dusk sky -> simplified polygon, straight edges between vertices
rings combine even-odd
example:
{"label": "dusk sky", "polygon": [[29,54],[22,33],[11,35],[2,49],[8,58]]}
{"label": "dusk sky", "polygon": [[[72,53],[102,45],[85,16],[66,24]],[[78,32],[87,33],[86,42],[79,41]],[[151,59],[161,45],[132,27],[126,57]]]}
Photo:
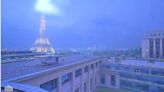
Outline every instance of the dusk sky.
{"label": "dusk sky", "polygon": [[[164,0],[49,0],[55,9],[54,14],[46,14],[46,33],[48,37],[50,42],[54,48],[84,48],[96,45],[106,46],[109,49],[130,48],[137,47],[141,47],[141,40],[144,33],[154,30],[164,30]],[[36,8],[36,4],[37,0],[2,0],[2,43],[2,49],[30,49],[33,45],[37,37],[38,37],[41,13]]]}

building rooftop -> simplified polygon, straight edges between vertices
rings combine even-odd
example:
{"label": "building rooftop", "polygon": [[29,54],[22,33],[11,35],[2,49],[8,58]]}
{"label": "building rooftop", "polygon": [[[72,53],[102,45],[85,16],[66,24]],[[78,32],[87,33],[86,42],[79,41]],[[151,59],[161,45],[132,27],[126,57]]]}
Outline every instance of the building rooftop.
{"label": "building rooftop", "polygon": [[164,30],[154,30],[156,31],[151,31],[145,34],[144,37],[145,38],[164,38]]}
{"label": "building rooftop", "polygon": [[[48,71],[64,67],[76,64],[80,64],[80,63],[89,61],[95,59],[99,58],[98,57],[92,56],[76,55],[70,55],[66,56],[60,56],[59,59],[59,63],[55,63],[55,61],[54,59],[53,61],[51,56],[49,61],[47,58],[46,59],[42,59],[36,58],[36,59],[16,62],[4,63],[1,64],[2,70],[2,81],[10,81],[15,80],[20,78],[29,76],[38,74]],[[48,64],[42,63],[46,61],[48,61],[52,62],[49,64],[48,62]],[[53,62],[54,61],[54,64]]]}

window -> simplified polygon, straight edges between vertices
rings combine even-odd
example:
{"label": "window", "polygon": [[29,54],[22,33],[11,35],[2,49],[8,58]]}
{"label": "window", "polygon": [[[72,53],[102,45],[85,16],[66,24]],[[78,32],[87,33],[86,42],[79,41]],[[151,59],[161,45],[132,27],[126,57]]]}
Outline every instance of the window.
{"label": "window", "polygon": [[114,75],[111,75],[111,85],[114,86],[116,85],[116,79]]}
{"label": "window", "polygon": [[101,64],[101,61],[99,61],[99,64]]}
{"label": "window", "polygon": [[115,68],[115,70],[119,70],[119,66],[116,65]]}
{"label": "window", "polygon": [[101,74],[101,75],[100,79],[101,77],[100,81],[101,79],[101,84],[105,84],[105,74]]}
{"label": "window", "polygon": [[133,88],[133,83],[129,81],[124,80],[120,80],[120,86],[123,87],[129,88]]}
{"label": "window", "polygon": [[159,58],[160,56],[160,39],[155,39],[155,42],[156,46],[155,44],[156,52],[156,58]]}
{"label": "window", "polygon": [[84,68],[84,72],[88,72],[89,70],[89,66],[87,66]]}
{"label": "window", "polygon": [[75,92],[80,92],[80,89],[78,87],[76,90],[75,88]]}
{"label": "window", "polygon": [[149,85],[141,83],[134,82],[134,88],[137,89],[147,92],[149,91]]}
{"label": "window", "polygon": [[151,74],[154,75],[164,76],[164,71],[163,71],[159,69],[155,69],[151,71]]}
{"label": "window", "polygon": [[85,81],[84,86],[84,92],[87,92],[87,85]]}
{"label": "window", "polygon": [[71,80],[71,73],[68,73],[62,76],[62,84],[63,84]]}
{"label": "window", "polygon": [[44,89],[50,92],[57,89],[57,79],[53,80],[52,80],[40,85],[40,88]]}
{"label": "window", "polygon": [[153,43],[154,43],[153,39],[149,39],[149,57],[152,58],[153,58],[153,52],[154,54],[153,50],[154,46]]}
{"label": "window", "polygon": [[91,77],[90,82],[90,87],[91,91],[93,87],[92,88],[93,84],[92,82],[93,82]]}
{"label": "window", "polygon": [[98,62],[96,62],[96,67],[98,67]]}
{"label": "window", "polygon": [[75,71],[75,77],[77,77],[81,75],[81,69],[79,69]]}
{"label": "window", "polygon": [[91,69],[95,68],[94,67],[93,63],[92,65],[91,63]]}
{"label": "window", "polygon": [[127,78],[131,78],[131,80],[134,76],[134,74],[130,73],[129,73],[120,72],[119,76],[120,74],[120,77]]}
{"label": "window", "polygon": [[140,68],[140,72],[143,73],[148,74],[149,72],[149,70],[145,68]]}
{"label": "window", "polygon": [[135,73],[140,74],[140,69],[135,69]]}

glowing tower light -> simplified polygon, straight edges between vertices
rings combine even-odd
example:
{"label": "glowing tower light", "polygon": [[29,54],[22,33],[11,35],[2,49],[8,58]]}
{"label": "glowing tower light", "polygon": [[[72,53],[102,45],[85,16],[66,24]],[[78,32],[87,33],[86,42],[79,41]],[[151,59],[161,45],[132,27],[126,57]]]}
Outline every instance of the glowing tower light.
{"label": "glowing tower light", "polygon": [[30,49],[34,52],[40,53],[53,54],[55,53],[55,51],[50,44],[50,43],[45,33],[46,28],[46,24],[45,17],[43,14],[41,17],[40,23],[41,21],[40,25],[40,29],[39,36],[35,42],[34,47],[33,47]]}
{"label": "glowing tower light", "polygon": [[50,44],[50,43],[45,33],[46,27],[46,22],[45,15],[48,14],[53,14],[58,15],[59,13],[59,12],[58,8],[54,5],[52,5],[51,0],[37,0],[37,2],[35,8],[38,12],[42,14],[40,22],[41,22],[40,25],[40,29],[39,36],[35,42],[34,47],[31,48],[32,51],[40,53],[47,53],[54,54],[55,52],[55,51]]}

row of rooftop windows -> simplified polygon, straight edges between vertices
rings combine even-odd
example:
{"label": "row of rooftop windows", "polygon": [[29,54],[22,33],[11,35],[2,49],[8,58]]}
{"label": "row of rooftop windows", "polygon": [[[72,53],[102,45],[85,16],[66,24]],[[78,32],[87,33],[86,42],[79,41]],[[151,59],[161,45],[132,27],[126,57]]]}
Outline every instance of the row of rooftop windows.
{"label": "row of rooftop windows", "polygon": [[[164,84],[164,79],[162,78],[156,78],[153,76],[150,77],[141,75],[136,75],[128,73],[120,73],[120,87],[123,88],[128,88],[142,91],[147,92],[164,92],[164,87],[162,87]],[[102,85],[106,85],[108,84],[112,86],[116,86],[116,79],[115,77],[117,76],[113,75],[109,75],[111,76],[110,81],[109,80],[103,72],[100,77],[100,82]],[[148,84],[149,81],[152,84]],[[128,80],[130,79],[135,79],[133,80]],[[124,79],[121,78],[124,77]],[[144,80],[146,82],[143,82]],[[140,80],[138,81],[135,80]],[[157,85],[154,84],[159,84]],[[161,86],[158,85],[160,84]],[[141,80],[142,82],[140,82]]]}
{"label": "row of rooftop windows", "polygon": [[149,92],[164,92],[164,88],[160,86],[154,85],[150,85],[146,83],[135,82],[133,81],[124,80],[120,80],[120,87],[123,88],[128,88],[140,91]]}
{"label": "row of rooftop windows", "polygon": [[[54,91],[53,92],[55,91],[56,92],[57,88],[57,86],[58,80],[56,79],[49,81],[40,85],[40,88],[42,88],[50,92]],[[72,72],[65,74],[61,76],[61,81],[62,85],[72,80],[72,75],[73,77]],[[96,63],[89,65],[85,66],[84,69],[84,73],[90,72],[89,71],[89,67],[92,71],[94,68],[94,64],[96,68],[98,67],[98,63],[99,63],[101,62],[96,62]],[[75,77],[79,77],[82,73],[82,68],[75,70]]]}
{"label": "row of rooftop windows", "polygon": [[[63,84],[71,80],[72,76],[72,75],[71,71],[70,73],[68,73],[62,76],[62,84]],[[76,70],[75,71],[75,77],[79,77],[82,73],[82,69],[81,68]],[[90,65],[84,67],[84,73],[90,72],[89,71],[89,66]],[[91,70],[95,69],[94,68],[94,64],[91,64],[90,67]],[[98,62],[96,62],[95,65],[95,67],[98,67]]]}
{"label": "row of rooftop windows", "polygon": [[148,68],[140,67],[135,66],[137,67],[125,65],[112,64],[108,65],[110,64],[106,65],[102,64],[104,65],[101,65],[102,68],[106,68],[111,70],[122,71],[131,72],[139,74],[146,74],[153,75],[164,76],[164,70],[162,69],[155,68],[157,69],[153,68],[155,69]]}
{"label": "row of rooftop windows", "polygon": [[[105,74],[102,73],[100,76],[100,83],[104,85],[105,83],[106,85],[107,80]],[[109,76],[111,77],[110,81],[110,85],[114,86],[112,87],[116,86],[116,76],[114,75]]]}
{"label": "row of rooftop windows", "polygon": [[164,78],[163,77],[151,76],[145,75],[141,75],[129,73],[125,72],[127,73],[123,72],[118,73],[120,74],[120,77],[124,78],[137,80],[142,81],[153,83],[160,84],[160,85],[164,85]]}

